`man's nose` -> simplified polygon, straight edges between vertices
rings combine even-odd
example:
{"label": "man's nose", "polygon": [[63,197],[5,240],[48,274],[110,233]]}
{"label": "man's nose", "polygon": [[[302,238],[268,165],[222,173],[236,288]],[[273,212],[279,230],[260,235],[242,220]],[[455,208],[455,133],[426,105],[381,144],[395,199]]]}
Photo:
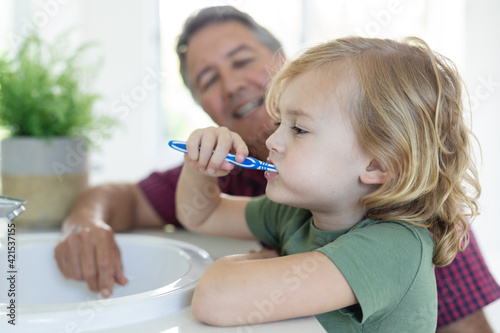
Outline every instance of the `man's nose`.
{"label": "man's nose", "polygon": [[245,85],[245,81],[241,74],[231,69],[226,69],[220,72],[220,77],[223,89],[225,95],[230,98],[234,96],[244,89]]}

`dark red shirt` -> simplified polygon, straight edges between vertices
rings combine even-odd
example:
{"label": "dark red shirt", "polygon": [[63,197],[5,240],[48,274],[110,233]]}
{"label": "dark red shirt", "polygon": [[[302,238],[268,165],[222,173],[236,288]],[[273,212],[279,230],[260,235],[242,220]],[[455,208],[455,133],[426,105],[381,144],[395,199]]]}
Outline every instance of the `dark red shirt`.
{"label": "dark red shirt", "polygon": [[[435,268],[438,293],[438,327],[446,325],[481,309],[490,303],[500,298],[500,288],[487,268],[474,236],[470,231],[470,241],[469,245],[464,253],[459,253],[454,261],[446,267],[439,267]],[[165,172],[156,172],[140,182],[139,186],[156,211],[166,224],[180,225],[175,216],[175,190],[182,166]],[[265,193],[266,180],[262,171],[244,169],[237,167],[229,175],[218,179],[222,191],[228,194],[242,196],[257,196]]]}
{"label": "dark red shirt", "polygon": [[[166,224],[180,225],[175,216],[175,192],[182,167],[182,166],[163,172],[157,172],[153,173],[147,178],[139,182],[139,186],[156,211]],[[223,193],[240,196],[248,196],[253,197],[264,194],[267,181],[264,176],[264,172],[259,170],[245,169],[236,166],[227,176],[218,178],[219,185]]]}

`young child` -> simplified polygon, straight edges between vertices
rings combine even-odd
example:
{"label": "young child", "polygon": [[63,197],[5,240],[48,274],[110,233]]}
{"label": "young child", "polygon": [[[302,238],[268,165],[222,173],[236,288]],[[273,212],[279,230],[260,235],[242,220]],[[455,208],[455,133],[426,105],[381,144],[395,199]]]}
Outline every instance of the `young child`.
{"label": "young child", "polygon": [[232,150],[241,162],[249,151],[240,136],[223,128],[209,128],[193,132],[187,141],[188,151],[176,193],[176,209],[179,220],[190,230],[212,235],[261,240],[278,250],[280,257],[272,250],[220,258],[207,270],[197,286],[192,302],[192,310],[196,318],[205,323],[221,326],[251,324],[314,315],[328,332],[435,332],[437,316],[436,286],[433,265],[448,265],[467,242],[468,221],[478,213],[476,201],[480,191],[476,170],[471,155],[470,133],[463,121],[461,81],[454,66],[445,58],[432,52],[421,39],[411,38],[402,43],[386,40],[351,37],[330,42],[314,47],[284,66],[272,81],[266,101],[267,109],[276,120],[277,129],[267,142],[270,163],[274,164],[278,172],[265,172],[268,182],[265,196],[254,199],[228,196],[220,193],[215,177],[227,174],[234,167],[223,159]]}

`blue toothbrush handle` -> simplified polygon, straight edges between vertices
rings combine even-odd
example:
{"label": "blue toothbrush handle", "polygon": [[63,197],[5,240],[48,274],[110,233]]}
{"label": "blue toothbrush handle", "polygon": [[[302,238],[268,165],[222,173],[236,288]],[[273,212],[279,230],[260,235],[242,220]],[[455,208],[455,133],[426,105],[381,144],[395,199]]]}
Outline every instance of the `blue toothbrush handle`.
{"label": "blue toothbrush handle", "polygon": [[187,153],[187,150],[186,143],[182,141],[172,140],[168,143],[171,148],[180,152]]}
{"label": "blue toothbrush handle", "polygon": [[[225,160],[230,163],[237,165],[244,168],[260,170],[278,172],[273,165],[256,159],[251,157],[247,157],[242,163],[236,161],[236,156],[233,154],[228,154]],[[186,143],[182,141],[172,140],[168,143],[170,147],[180,152],[187,153]]]}
{"label": "blue toothbrush handle", "polygon": [[231,163],[245,168],[252,169],[267,171],[272,171],[277,172],[277,171],[273,165],[256,159],[251,157],[247,157],[243,162],[237,162],[234,154],[228,154],[228,155],[225,160]]}

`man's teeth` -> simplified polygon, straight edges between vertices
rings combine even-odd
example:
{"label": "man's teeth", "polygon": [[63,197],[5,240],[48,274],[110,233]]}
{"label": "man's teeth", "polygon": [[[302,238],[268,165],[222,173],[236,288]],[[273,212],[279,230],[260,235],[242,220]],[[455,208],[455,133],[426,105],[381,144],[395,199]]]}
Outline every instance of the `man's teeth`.
{"label": "man's teeth", "polygon": [[253,110],[263,104],[263,98],[259,98],[258,100],[251,102],[248,103],[244,105],[237,110],[234,115],[237,118],[241,118],[253,111]]}

